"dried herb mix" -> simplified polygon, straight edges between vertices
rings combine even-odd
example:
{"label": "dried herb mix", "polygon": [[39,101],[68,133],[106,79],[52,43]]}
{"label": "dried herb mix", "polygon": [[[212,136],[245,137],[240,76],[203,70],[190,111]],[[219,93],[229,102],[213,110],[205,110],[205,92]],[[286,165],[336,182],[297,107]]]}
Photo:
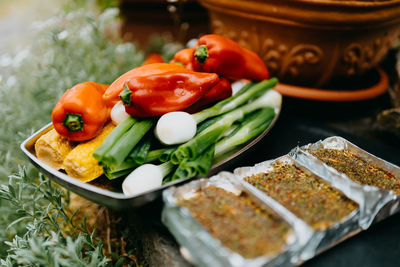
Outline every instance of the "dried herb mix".
{"label": "dried herb mix", "polygon": [[347,175],[352,180],[361,184],[375,186],[387,190],[392,190],[396,194],[400,194],[400,177],[397,177],[375,164],[370,163],[366,160],[347,149],[340,150],[336,149],[319,149],[315,151],[308,151],[312,154],[328,165]]}
{"label": "dried herb mix", "polygon": [[283,251],[286,243],[286,238],[290,229],[290,225],[272,211],[266,207],[258,205],[251,200],[245,192],[238,196],[219,187],[209,186],[198,193],[194,198],[178,200],[178,205],[188,208],[193,216],[216,238],[220,240],[223,245],[246,258],[253,258],[264,255],[273,257]]}
{"label": "dried herb mix", "polygon": [[358,207],[358,204],[347,198],[338,190],[334,188],[314,175],[306,174],[304,171],[293,164],[278,162],[272,164],[272,170],[265,173],[261,173],[250,176],[244,178],[244,180],[261,190],[265,192],[271,197],[280,203],[297,216],[309,224],[314,230],[324,230],[334,223],[342,220]]}

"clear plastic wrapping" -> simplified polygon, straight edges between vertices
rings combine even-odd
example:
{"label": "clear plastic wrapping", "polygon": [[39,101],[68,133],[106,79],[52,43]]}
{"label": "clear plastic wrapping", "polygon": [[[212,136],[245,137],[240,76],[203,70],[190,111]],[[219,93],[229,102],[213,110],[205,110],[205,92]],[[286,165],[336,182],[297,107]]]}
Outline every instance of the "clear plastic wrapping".
{"label": "clear plastic wrapping", "polygon": [[223,172],[209,179],[196,180],[178,188],[174,187],[164,191],[163,196],[165,204],[162,214],[162,221],[166,225],[176,238],[180,244],[189,250],[194,261],[201,266],[286,266],[291,265],[298,261],[300,255],[304,250],[305,244],[310,244],[313,232],[306,224],[295,218],[283,208],[268,204],[267,206],[288,223],[291,228],[290,233],[286,239],[286,245],[283,251],[277,255],[273,257],[262,256],[250,259],[244,257],[239,254],[232,251],[223,245],[219,240],[215,238],[193,217],[188,209],[177,205],[179,199],[188,199],[196,195],[199,190],[212,186],[218,187],[238,195],[243,191],[259,205],[267,205],[250,191],[247,190],[234,178],[232,173]]}
{"label": "clear plastic wrapping", "polygon": [[399,196],[390,191],[375,186],[365,185],[353,181],[345,174],[329,166],[311,154],[310,152],[325,148],[332,149],[342,150],[346,149],[365,160],[370,164],[374,164],[389,172],[393,173],[396,177],[400,178],[400,168],[381,159],[363,150],[341,137],[330,137],[324,140],[298,148],[293,149],[289,154],[292,157],[320,176],[327,180],[342,191],[350,198],[357,202],[360,206],[359,224],[363,229],[367,229],[374,220],[379,220],[390,215],[399,210]]}

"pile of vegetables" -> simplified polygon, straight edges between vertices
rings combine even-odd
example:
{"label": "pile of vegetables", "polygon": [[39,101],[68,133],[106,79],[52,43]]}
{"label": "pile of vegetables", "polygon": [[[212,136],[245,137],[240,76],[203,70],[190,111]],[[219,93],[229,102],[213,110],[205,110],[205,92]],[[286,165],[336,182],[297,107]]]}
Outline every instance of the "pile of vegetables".
{"label": "pile of vegetables", "polygon": [[[151,55],[142,66],[132,69],[118,78],[109,86],[91,82],[79,84],[68,90],[60,99],[52,113],[53,125],[58,134],[67,140],[81,142],[72,150],[79,148],[80,159],[75,162],[67,155],[70,165],[61,164],[69,174],[86,182],[99,176],[98,172],[86,171],[82,158],[91,158],[90,167],[100,168],[109,179],[127,176],[122,185],[123,192],[127,195],[136,195],[155,188],[173,180],[190,178],[197,175],[206,176],[215,159],[223,155],[230,150],[255,138],[269,126],[281,104],[281,95],[272,89],[278,82],[276,78],[269,79],[269,73],[262,60],[253,52],[242,47],[231,39],[213,34],[200,37],[194,48],[187,48],[177,52],[171,63],[164,63],[159,55]],[[245,79],[249,82],[233,95],[231,82]],[[38,152],[44,147],[36,147]],[[107,134],[103,133],[107,127]]]}

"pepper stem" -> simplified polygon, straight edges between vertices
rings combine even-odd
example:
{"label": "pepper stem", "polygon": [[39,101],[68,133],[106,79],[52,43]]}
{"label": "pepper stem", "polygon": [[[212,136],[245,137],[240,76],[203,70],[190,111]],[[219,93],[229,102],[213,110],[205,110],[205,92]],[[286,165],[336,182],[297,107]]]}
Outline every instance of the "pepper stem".
{"label": "pepper stem", "polygon": [[131,91],[127,85],[126,83],[125,86],[123,90],[119,95],[120,98],[125,105],[130,106],[131,104],[131,96],[132,92]]}
{"label": "pepper stem", "polygon": [[195,60],[199,62],[200,64],[204,64],[208,57],[209,56],[207,47],[205,46],[207,45],[200,45],[196,50],[194,54]]}
{"label": "pepper stem", "polygon": [[67,113],[62,124],[68,129],[68,131],[72,133],[72,132],[83,131],[83,127],[84,123],[81,114],[79,114]]}

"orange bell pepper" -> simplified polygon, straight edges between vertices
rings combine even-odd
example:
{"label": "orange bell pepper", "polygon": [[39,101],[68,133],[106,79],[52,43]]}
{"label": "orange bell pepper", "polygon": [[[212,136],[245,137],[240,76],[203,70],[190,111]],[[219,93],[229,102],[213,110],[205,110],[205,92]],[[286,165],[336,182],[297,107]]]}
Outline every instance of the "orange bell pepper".
{"label": "orange bell pepper", "polygon": [[70,140],[77,141],[85,141],[93,138],[98,135],[109,118],[109,110],[102,96],[108,87],[108,85],[99,84],[94,82],[84,82],[76,85],[63,94],[54,108],[52,112],[52,120],[54,128],[60,135],[65,137]]}
{"label": "orange bell pepper", "polygon": [[269,77],[269,73],[262,59],[254,52],[241,46],[234,41],[226,37],[215,34],[201,36],[193,49],[195,50],[193,65],[195,70],[198,71],[216,73],[222,76],[236,80],[239,79],[246,79],[258,81],[270,78]]}
{"label": "orange bell pepper", "polygon": [[163,63],[164,61],[161,55],[156,53],[152,53],[154,54],[150,54],[142,64],[143,65],[145,65],[155,63]]}
{"label": "orange bell pepper", "polygon": [[170,62],[170,63],[181,64],[186,68],[190,70],[194,71],[193,63],[194,57],[194,50],[191,48],[185,48],[175,53],[174,57]]}
{"label": "orange bell pepper", "polygon": [[[213,73],[207,73],[195,72],[188,70],[183,67],[176,64],[171,64],[159,63],[157,64],[145,65],[135,69],[135,72],[131,72],[131,75],[125,76],[125,86],[119,95],[123,102],[127,113],[133,116],[144,117],[158,116],[169,112],[182,110],[190,106],[202,97],[218,83],[219,79],[218,75]],[[151,66],[153,70],[151,73],[147,67]],[[146,71],[139,72],[143,69]]]}

